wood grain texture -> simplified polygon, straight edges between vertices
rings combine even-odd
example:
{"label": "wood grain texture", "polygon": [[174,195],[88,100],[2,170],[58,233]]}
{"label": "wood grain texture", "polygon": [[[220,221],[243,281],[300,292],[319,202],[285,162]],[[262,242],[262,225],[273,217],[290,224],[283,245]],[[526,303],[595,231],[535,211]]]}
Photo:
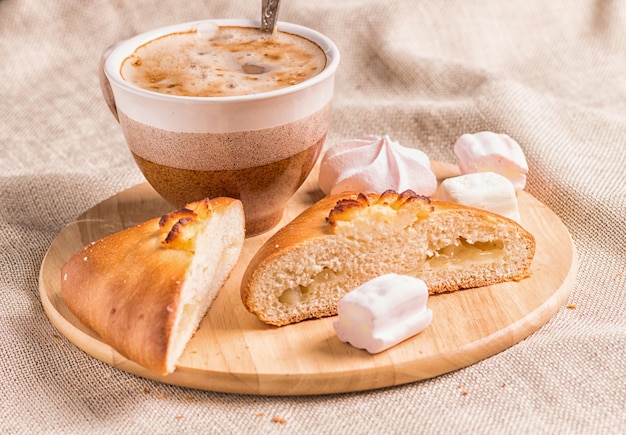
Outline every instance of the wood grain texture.
{"label": "wood grain texture", "polygon": [[[513,346],[541,327],[560,309],[573,287],[578,266],[575,248],[567,229],[552,211],[528,193],[520,192],[518,199],[523,225],[535,236],[537,246],[530,277],[520,281],[432,296],[427,303],[433,312],[433,323],[424,332],[380,354],[372,355],[339,341],[332,326],[333,318],[306,321],[278,328],[266,325],[245,310],[240,300],[239,283],[247,264],[259,247],[275,230],[246,240],[240,261],[181,357],[176,372],[168,376],[157,375],[124,358],[100,340],[98,336],[79,322],[66,307],[60,293],[60,268],[73,253],[89,242],[172,210],[148,184],[141,184],[107,199],[84,213],[62,230],[50,247],[42,263],[39,284],[42,303],[49,318],[62,334],[85,352],[106,363],[133,374],[170,384],[223,392],[270,395],[302,395],[360,391],[409,383],[437,376],[475,363]],[[324,195],[317,189],[317,176],[315,171],[290,202],[279,228]],[[439,179],[459,174],[456,166],[433,162],[433,168]]]}

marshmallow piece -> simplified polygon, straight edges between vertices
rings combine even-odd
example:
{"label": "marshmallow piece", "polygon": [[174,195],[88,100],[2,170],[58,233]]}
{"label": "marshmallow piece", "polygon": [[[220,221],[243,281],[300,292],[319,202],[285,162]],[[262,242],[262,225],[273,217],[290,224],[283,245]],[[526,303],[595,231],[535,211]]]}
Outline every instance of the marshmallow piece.
{"label": "marshmallow piece", "polygon": [[373,354],[383,351],[419,333],[429,326],[432,320],[432,311],[427,308],[428,289],[423,280],[410,276],[391,273],[379,276],[363,284],[345,295],[338,303],[338,317],[333,324],[335,330],[340,340],[360,349],[364,349]]}
{"label": "marshmallow piece", "polygon": [[381,193],[387,190],[393,190],[400,192],[410,189],[420,195],[431,196],[436,192],[437,186],[436,177],[431,169],[429,157],[421,150],[402,146],[399,142],[391,140],[387,135],[383,137],[371,135],[367,135],[359,139],[349,140],[337,143],[326,151],[321,161],[318,183],[322,191],[327,194],[340,193],[346,191],[352,191],[364,193]]}
{"label": "marshmallow piece", "polygon": [[441,201],[452,202],[466,205],[486,210],[502,215],[520,223],[520,217],[516,195],[514,187],[510,180],[503,176],[494,172],[478,172],[445,179],[441,184],[437,193],[437,199]]}
{"label": "marshmallow piece", "polygon": [[462,134],[454,145],[454,151],[457,157],[459,166],[463,174],[479,172],[494,172],[504,176],[512,182],[516,191],[520,191],[525,188],[528,169],[526,158],[519,144],[506,134],[498,134],[487,131],[471,134]]}

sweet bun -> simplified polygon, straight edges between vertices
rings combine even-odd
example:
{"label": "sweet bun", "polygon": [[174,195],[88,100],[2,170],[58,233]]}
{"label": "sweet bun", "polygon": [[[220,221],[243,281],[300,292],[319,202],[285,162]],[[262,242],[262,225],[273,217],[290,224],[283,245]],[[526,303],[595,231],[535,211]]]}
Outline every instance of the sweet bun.
{"label": "sweet bun", "polygon": [[323,198],[276,233],[260,248],[249,264],[242,278],[241,295],[245,307],[265,323],[280,326],[308,319],[336,315],[338,302],[345,294],[367,281],[383,274],[395,273],[415,276],[425,281],[431,294],[494,284],[505,281],[521,279],[528,275],[535,250],[535,238],[516,222],[494,213],[458,204],[434,201],[410,191],[399,193],[388,191],[381,194],[344,193]]}
{"label": "sweet bun", "polygon": [[229,198],[218,198],[191,203],[180,209],[103,238],[83,248],[67,261],[61,272],[61,288],[62,296],[69,310],[84,324],[100,335],[103,341],[127,358],[148,369],[161,374],[171,373],[184,349],[238,260],[244,241],[244,216],[241,201]]}

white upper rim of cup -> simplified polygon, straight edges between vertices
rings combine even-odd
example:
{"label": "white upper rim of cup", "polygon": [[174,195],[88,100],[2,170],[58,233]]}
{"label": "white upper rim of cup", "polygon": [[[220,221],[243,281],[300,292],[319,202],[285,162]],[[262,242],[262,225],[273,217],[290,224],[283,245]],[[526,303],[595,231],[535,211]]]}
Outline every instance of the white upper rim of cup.
{"label": "white upper rim of cup", "polygon": [[258,27],[259,21],[244,19],[217,19],[183,23],[156,29],[120,42],[106,50],[104,54],[103,70],[115,101],[107,101],[116,114],[124,129],[127,119],[162,130],[187,133],[225,133],[267,129],[305,118],[328,106],[333,98],[334,76],[339,63],[339,50],[331,40],[317,31],[299,25],[278,22],[279,30],[296,34],[315,42],[326,53],[327,63],[324,70],[306,81],[285,88],[255,94],[219,97],[200,97],[163,94],[143,89],[125,81],[121,76],[120,67],[124,59],[132,54],[137,47],[163,35],[190,30],[204,25]]}
{"label": "white upper rim of cup", "polygon": [[282,31],[299,35],[316,43],[326,53],[327,63],[322,72],[303,82],[284,88],[255,94],[215,97],[192,97],[157,93],[143,89],[129,83],[122,78],[120,68],[122,61],[133,53],[137,47],[161,36],[198,27],[203,23],[210,23],[220,26],[260,27],[260,20],[240,19],[209,19],[172,25],[155,29],[119,42],[109,49],[104,64],[104,71],[109,81],[127,91],[151,98],[172,101],[176,100],[187,101],[192,100],[196,101],[220,103],[235,101],[239,102],[260,100],[290,94],[315,85],[334,75],[339,64],[340,56],[337,46],[326,36],[310,28],[295,24],[282,22],[277,22],[277,28]]}

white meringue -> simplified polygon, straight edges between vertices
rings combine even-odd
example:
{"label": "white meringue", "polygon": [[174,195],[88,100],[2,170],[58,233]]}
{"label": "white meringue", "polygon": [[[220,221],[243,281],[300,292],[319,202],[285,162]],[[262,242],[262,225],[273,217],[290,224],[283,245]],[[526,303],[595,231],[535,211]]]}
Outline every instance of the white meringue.
{"label": "white meringue", "polygon": [[509,179],[501,175],[494,172],[481,172],[467,174],[446,179],[441,184],[437,192],[437,199],[441,201],[452,202],[467,205],[496,213],[502,215],[520,223],[520,217],[515,189]]}
{"label": "white meringue", "polygon": [[420,150],[405,147],[390,139],[387,135],[383,137],[368,135],[359,139],[349,140],[337,143],[326,152],[320,164],[319,185],[325,194],[353,191],[365,193],[381,193],[387,190],[402,192],[409,189],[420,195],[431,196],[437,191],[437,180],[430,167],[430,161],[427,155]]}
{"label": "white meringue", "polygon": [[504,176],[512,182],[516,191],[520,191],[525,188],[528,169],[526,158],[519,144],[509,136],[505,134],[499,134],[487,131],[470,134],[462,134],[454,145],[454,151],[457,157],[460,170],[464,174],[479,172],[494,172]]}
{"label": "white meringue", "polygon": [[345,295],[338,303],[338,316],[333,325],[340,340],[360,349],[364,349],[373,354],[387,349],[421,332],[430,325],[433,317],[432,311],[427,308],[428,289],[424,281],[415,277],[391,273],[379,276],[363,284]]}

